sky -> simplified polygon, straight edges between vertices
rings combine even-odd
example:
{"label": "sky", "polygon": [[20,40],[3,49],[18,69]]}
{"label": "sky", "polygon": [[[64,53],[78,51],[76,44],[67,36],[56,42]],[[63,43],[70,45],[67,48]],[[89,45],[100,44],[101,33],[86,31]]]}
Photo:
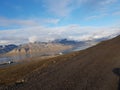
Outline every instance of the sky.
{"label": "sky", "polygon": [[18,44],[37,41],[51,41],[57,39],[64,38],[81,41],[82,40],[86,40],[105,37],[110,35],[114,35],[120,33],[120,0],[0,0],[0,44],[9,44],[13,43],[14,44]]}

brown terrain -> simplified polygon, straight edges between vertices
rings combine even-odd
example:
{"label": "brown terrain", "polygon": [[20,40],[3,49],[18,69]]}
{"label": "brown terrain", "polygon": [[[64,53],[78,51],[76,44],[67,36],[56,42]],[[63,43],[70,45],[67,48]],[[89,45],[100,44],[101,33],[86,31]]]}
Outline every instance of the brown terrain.
{"label": "brown terrain", "polygon": [[120,74],[120,36],[119,36],[115,38],[107,41],[102,42],[97,45],[82,51],[70,53],[70,54],[60,56],[48,59],[39,60],[39,58],[31,58],[33,59],[37,59],[37,61],[26,62],[23,64],[21,64],[9,67],[3,68],[0,69],[0,89],[3,90],[120,90],[120,78],[119,80]]}
{"label": "brown terrain", "polygon": [[72,48],[73,47],[69,45],[65,45],[53,43],[31,43],[23,45],[22,45],[8,53],[7,55],[13,55],[17,54],[15,55],[22,54],[20,55],[31,54],[29,55],[38,54],[54,54],[59,52],[65,50]]}
{"label": "brown terrain", "polygon": [[21,60],[27,58],[36,57],[47,58],[56,56],[62,54],[62,52],[72,49],[73,46],[71,45],[66,45],[55,43],[49,43],[51,42],[47,43],[41,43],[38,42],[34,43],[30,43],[21,45],[9,52],[2,55],[0,56],[3,57],[12,57],[14,61],[23,61]]}

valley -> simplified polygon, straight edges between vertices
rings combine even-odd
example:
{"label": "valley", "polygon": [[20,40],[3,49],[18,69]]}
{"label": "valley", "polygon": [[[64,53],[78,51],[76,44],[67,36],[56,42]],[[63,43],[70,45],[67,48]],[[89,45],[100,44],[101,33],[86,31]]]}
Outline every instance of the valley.
{"label": "valley", "polygon": [[[65,89],[72,90],[118,90],[119,84],[119,77],[115,73],[119,73],[120,63],[120,47],[119,49],[120,43],[120,36],[117,37],[110,40],[104,41],[95,46],[86,49],[81,51],[74,52],[64,55],[62,55],[55,57],[47,59],[33,58],[32,57],[30,62],[26,62],[22,64],[17,65],[0,69],[0,76],[1,84],[0,89],[3,90],[3,89],[10,90],[28,90],[32,89],[37,90],[67,90]],[[19,84],[18,82],[19,79]]]}

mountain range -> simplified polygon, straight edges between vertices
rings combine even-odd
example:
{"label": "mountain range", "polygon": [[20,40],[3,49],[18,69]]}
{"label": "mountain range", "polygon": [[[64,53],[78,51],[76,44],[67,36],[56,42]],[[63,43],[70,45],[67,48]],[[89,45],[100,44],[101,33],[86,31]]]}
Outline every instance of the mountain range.
{"label": "mountain range", "polygon": [[[47,43],[50,44],[48,43],[60,44],[67,45],[71,45],[75,48],[79,48],[86,45],[89,46],[90,45],[91,47],[90,43],[91,44],[93,45],[105,40],[107,40],[114,36],[114,35],[106,37],[96,39],[86,40],[81,41],[71,40],[66,38],[60,39],[56,39],[50,42],[36,42],[32,44],[34,46],[33,44],[40,44],[38,45],[42,44],[46,45]],[[16,48],[20,48],[18,49],[23,48],[20,46],[26,46],[24,45],[29,46],[31,46],[27,44],[31,44],[32,43],[28,43],[26,44],[17,45],[13,44],[5,45],[0,45],[0,54],[4,54],[9,52]]]}
{"label": "mountain range", "polygon": [[64,38],[62,39],[57,39],[51,42],[39,42],[29,43],[18,45],[11,44],[9,45],[4,45],[2,46],[1,44],[0,56],[1,56],[0,60],[3,61],[6,57],[6,61],[7,61],[11,60],[16,62],[17,61],[22,60],[26,58],[36,57],[47,58],[63,54],[65,54],[75,51],[77,51],[85,49],[95,45],[102,41],[107,40],[111,37],[106,37],[104,38],[95,39],[80,41],[72,40]]}
{"label": "mountain range", "polygon": [[38,57],[47,57],[52,56],[52,57],[60,54],[61,52],[61,55],[63,51],[64,52],[72,48],[72,46],[70,45],[64,45],[59,43],[55,43],[47,42],[49,43],[45,42],[47,43],[43,42],[36,42],[34,43],[29,43],[20,45],[16,48],[3,55],[3,57],[8,57],[13,58],[11,59],[18,61],[16,60],[21,60],[25,58]]}

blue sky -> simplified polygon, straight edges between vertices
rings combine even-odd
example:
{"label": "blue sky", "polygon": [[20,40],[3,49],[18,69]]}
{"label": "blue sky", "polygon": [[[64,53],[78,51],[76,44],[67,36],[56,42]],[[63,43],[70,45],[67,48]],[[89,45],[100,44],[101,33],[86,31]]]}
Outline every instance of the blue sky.
{"label": "blue sky", "polygon": [[33,40],[34,41],[46,41],[53,40],[59,38],[65,38],[77,40],[87,40],[89,39],[98,37],[99,38],[114,34],[119,32],[120,20],[120,1],[118,0],[0,0],[0,44],[17,43],[15,44],[28,42]]}

